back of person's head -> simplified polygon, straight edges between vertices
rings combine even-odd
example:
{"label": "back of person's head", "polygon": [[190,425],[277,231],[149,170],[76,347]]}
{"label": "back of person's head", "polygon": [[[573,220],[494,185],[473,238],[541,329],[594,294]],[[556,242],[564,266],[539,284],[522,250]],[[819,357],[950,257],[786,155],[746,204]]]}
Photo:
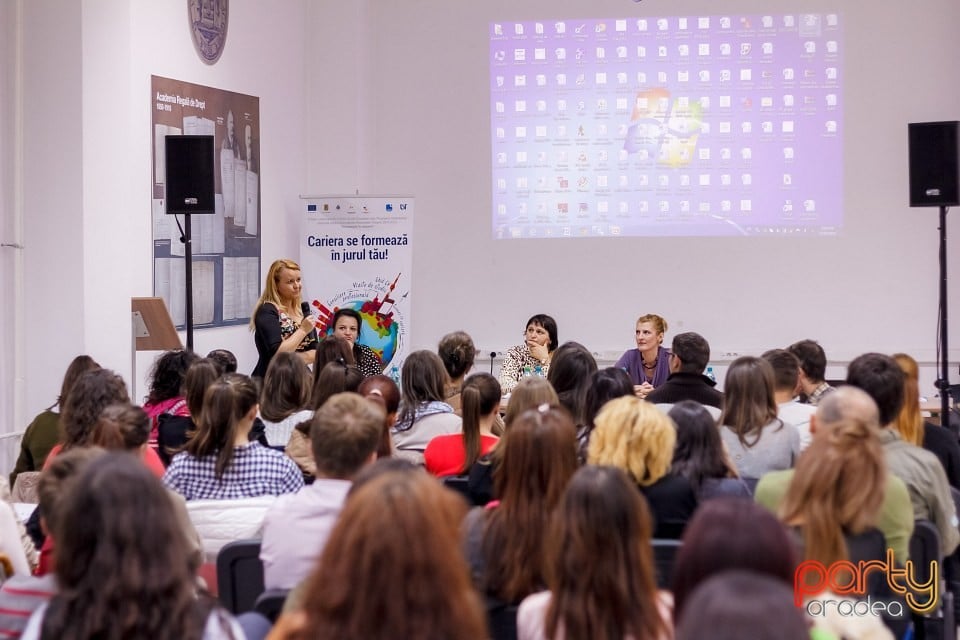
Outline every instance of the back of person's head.
{"label": "back of person's head", "polygon": [[677,640],[700,640],[707,637],[713,640],[741,640],[746,637],[752,640],[807,640],[812,636],[802,611],[795,606],[792,589],[776,578],[750,571],[731,570],[717,574],[704,581],[690,597],[686,615],[679,619],[675,636]]}
{"label": "back of person's head", "polygon": [[772,349],[763,353],[761,357],[769,363],[773,369],[775,390],[777,391],[794,393],[797,389],[798,384],[800,363],[798,358],[790,352],[784,349]]}
{"label": "back of person's head", "polygon": [[340,479],[350,479],[359,469],[372,460],[380,442],[384,421],[384,413],[381,408],[355,393],[344,392],[333,395],[316,411],[310,424],[310,437],[313,456],[317,466],[317,476]]}
{"label": "back of person's head", "polygon": [[904,393],[903,404],[894,422],[894,427],[899,433],[902,439],[917,446],[922,446],[924,429],[922,413],[920,407],[919,374],[919,367],[917,361],[909,355],[904,353],[897,353],[892,356],[904,373]]}
{"label": "back of person's head", "polygon": [[586,393],[590,386],[591,377],[598,369],[596,361],[590,351],[580,343],[569,341],[558,347],[553,354],[547,376],[548,381],[552,384],[558,395],[561,404],[569,410],[578,425],[586,424]]}
{"label": "back of person's head", "polygon": [[699,334],[694,332],[683,332],[675,335],[672,342],[671,353],[680,360],[681,364],[679,371],[687,373],[702,373],[709,362],[710,356],[709,342]]}
{"label": "back of person's head", "polygon": [[545,568],[546,585],[552,595],[545,622],[546,637],[555,637],[559,629],[569,638],[662,638],[667,631],[658,612],[655,569],[650,541],[652,528],[651,517],[645,501],[630,478],[622,471],[613,467],[585,466],[574,474],[554,514],[550,534],[546,541],[547,553]]}
{"label": "back of person's head", "polygon": [[905,374],[894,359],[884,354],[876,353],[868,353],[857,357],[848,366],[846,383],[861,389],[871,396],[877,406],[881,425],[886,426],[894,422],[903,404]]}
{"label": "back of person's head", "polygon": [[670,469],[676,438],[676,430],[671,420],[654,405],[633,396],[624,396],[610,401],[602,408],[596,418],[588,449],[588,463],[615,466],[625,471],[641,486],[648,486],[661,479]]}
{"label": "back of person's head", "polygon": [[199,357],[190,349],[177,349],[165,352],[158,357],[153,366],[150,375],[150,388],[147,403],[154,404],[177,397],[181,394],[181,390],[186,373],[190,366]]}
{"label": "back of person's head", "polygon": [[314,375],[314,386],[320,373],[326,365],[332,362],[349,365],[356,365],[356,361],[355,356],[348,341],[340,337],[329,335],[318,343],[313,369]]}
{"label": "back of person's head", "polygon": [[192,419],[196,421],[202,412],[205,393],[212,383],[224,374],[213,360],[205,358],[196,360],[190,367],[185,375],[182,392]]}
{"label": "back of person's head", "polygon": [[356,391],[363,379],[363,375],[355,365],[351,365],[341,362],[331,362],[326,364],[315,378],[309,404],[314,411],[318,410],[328,398],[337,393]]}
{"label": "back of person's head", "polygon": [[577,467],[576,431],[569,413],[561,407],[542,407],[524,412],[514,420],[497,446],[499,461],[493,472],[495,492],[501,499],[497,508],[489,511],[482,545],[487,563],[484,579],[486,590],[509,602],[517,602],[542,586],[544,559],[543,541],[549,518]]}
{"label": "back of person's head", "polygon": [[819,427],[809,447],[798,460],[795,471],[780,509],[781,518],[787,525],[799,527],[803,535],[805,559],[818,561],[827,566],[836,561],[849,560],[844,533],[856,535],[875,525],[883,502],[887,476],[884,452],[876,425],[859,420],[849,419]]}
{"label": "back of person's head", "polygon": [[396,457],[380,457],[371,464],[363,466],[353,477],[351,487],[348,492],[348,497],[373,480],[385,474],[392,473],[407,473],[426,474],[424,467],[404,458]]}
{"label": "back of person's head", "polygon": [[104,449],[97,447],[79,447],[57,455],[51,459],[49,464],[41,473],[38,485],[38,498],[42,527],[48,535],[60,526],[60,519],[63,508],[63,500],[71,483],[75,480],[86,466],[106,453]]}
{"label": "back of person's head", "polygon": [[515,418],[528,410],[538,407],[544,404],[551,405],[559,404],[559,398],[553,386],[544,378],[537,376],[522,378],[511,392],[504,418],[504,424],[508,428]]}
{"label": "back of person's head", "polygon": [[833,392],[825,395],[817,406],[815,423],[818,431],[828,425],[851,419],[866,422],[878,428],[882,426],[880,422],[878,408],[873,399],[863,390],[851,385],[842,385]]}
{"label": "back of person's head", "polygon": [[311,380],[310,371],[297,353],[291,352],[277,352],[270,362],[263,380],[263,386],[260,397],[260,414],[266,421],[279,422],[293,414],[306,408],[311,394]]}
{"label": "back of person's head", "polygon": [[238,366],[238,362],[236,356],[230,351],[226,349],[214,349],[207,354],[206,358],[214,362],[219,370],[220,374],[237,372]]}
{"label": "back of person's head", "polygon": [[210,385],[205,394],[203,406],[200,416],[196,421],[196,430],[190,434],[184,450],[196,457],[216,454],[215,476],[220,479],[233,458],[236,430],[243,419],[257,406],[259,395],[257,384],[249,376],[234,373],[223,375]]}
{"label": "back of person's head", "polygon": [[528,319],[525,327],[535,326],[539,326],[545,330],[549,337],[549,341],[547,345],[548,352],[552,352],[558,348],[559,344],[557,323],[554,318],[546,314],[536,314]]}
{"label": "back of person's head", "polygon": [[690,400],[684,400],[673,405],[667,414],[676,426],[677,433],[671,468],[671,472],[686,478],[697,492],[702,486],[705,479],[712,478],[736,477],[736,471],[727,458],[716,422],[707,409],[700,403]]}
{"label": "back of person's head", "polygon": [[389,472],[380,474],[352,491],[330,536],[315,570],[306,582],[304,597],[305,625],[295,637],[317,640],[361,640],[390,638],[468,640],[488,638],[483,607],[471,583],[470,574],[460,548],[460,523],[466,511],[465,501],[422,472]]}
{"label": "back of person's head", "polygon": [[626,371],[615,367],[610,367],[594,372],[590,378],[590,385],[586,392],[585,401],[586,425],[594,426],[596,416],[604,405],[609,401],[616,398],[634,394],[633,383]]}
{"label": "back of person's head", "polygon": [[445,394],[444,390],[448,377],[442,361],[436,353],[428,350],[418,350],[410,354],[404,362],[401,375],[401,404],[399,422],[411,421],[419,405],[423,403],[434,401],[443,401]]}
{"label": "back of person's head", "polygon": [[459,380],[470,370],[474,363],[476,355],[476,350],[473,340],[466,332],[457,331],[444,335],[438,345],[438,353],[451,380]]}
{"label": "back of person's head", "polygon": [[794,547],[784,526],[771,512],[747,498],[720,497],[702,502],[686,527],[674,565],[672,591],[674,595],[674,620],[681,619],[689,598],[695,588],[712,575],[731,569],[745,569],[772,576],[786,585],[792,586],[796,564]]}
{"label": "back of person's head", "polygon": [[60,422],[63,433],[63,449],[66,450],[73,447],[87,444],[91,433],[102,411],[106,406],[117,403],[129,403],[129,398],[124,381],[119,375],[110,370],[98,368],[86,371],[76,381],[66,400],[65,406],[61,407],[61,415]]}
{"label": "back of person's head", "polygon": [[479,373],[472,376],[465,381],[461,391],[462,415],[462,432],[465,451],[465,462],[461,472],[466,473],[473,465],[481,455],[481,420],[499,409],[501,394],[501,386],[495,377],[486,373]]}
{"label": "back of person's head", "polygon": [[150,418],[142,408],[126,402],[109,405],[103,409],[92,431],[88,444],[110,450],[136,451],[146,445],[149,437],[151,426]]}
{"label": "back of person's head", "polygon": [[123,452],[110,452],[87,464],[67,490],[53,534],[56,540],[56,573],[59,591],[51,601],[43,621],[43,636],[70,639],[101,637],[157,638],[200,637],[205,620],[196,598],[194,577],[190,570],[189,552],[169,495],[161,483],[135,455]]}
{"label": "back of person's head", "polygon": [[801,369],[806,377],[813,383],[818,383],[823,382],[825,378],[827,361],[825,353],[822,347],[814,340],[806,339],[794,343],[787,348],[788,351],[797,357]]}
{"label": "back of person's head", "polygon": [[744,356],[732,361],[725,378],[723,409],[719,420],[719,424],[729,427],[737,434],[740,442],[746,446],[752,446],[758,441],[763,427],[777,418],[778,410],[774,393],[774,375],[772,367],[765,359],[750,356]]}
{"label": "back of person's head", "polygon": [[77,355],[68,366],[62,382],[60,391],[55,404],[60,406],[61,411],[67,399],[71,390],[81,375],[87,371],[100,368],[100,365],[91,357],[87,355]]}
{"label": "back of person's head", "polygon": [[357,392],[372,402],[376,403],[384,409],[385,415],[382,435],[377,451],[378,458],[384,458],[392,455],[392,445],[391,430],[395,423],[400,402],[400,390],[396,383],[388,376],[381,374],[365,377],[357,388]]}

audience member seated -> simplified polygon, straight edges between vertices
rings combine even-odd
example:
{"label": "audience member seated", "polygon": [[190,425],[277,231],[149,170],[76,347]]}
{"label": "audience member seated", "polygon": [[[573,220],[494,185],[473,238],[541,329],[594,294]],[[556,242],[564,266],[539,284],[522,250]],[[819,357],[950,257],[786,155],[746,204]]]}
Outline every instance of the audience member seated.
{"label": "audience member seated", "polygon": [[666,381],[669,374],[669,360],[670,352],[661,345],[668,327],[666,320],[657,314],[646,314],[637,319],[635,335],[637,348],[626,351],[616,363],[615,367],[624,369],[634,382],[636,395],[643,398]]}
{"label": "audience member seated", "polygon": [[63,507],[63,500],[69,486],[89,463],[105,453],[102,449],[88,447],[75,449],[59,456],[42,472],[39,493],[39,508],[42,513],[40,524],[46,537],[46,543],[41,566],[36,577],[15,568],[15,574],[0,585],[0,624],[4,637],[18,638],[26,625],[31,614],[50,599],[57,591],[56,579],[54,573],[53,553],[54,543],[51,531],[58,527]]}
{"label": "audience member seated", "polygon": [[797,400],[799,387],[799,360],[789,351],[781,349],[773,349],[764,353],[760,356],[771,365],[774,373],[774,393],[778,411],[778,417],[786,423],[792,424],[797,428],[800,439],[800,450],[802,451],[808,447],[811,441],[810,424],[810,418],[816,412],[816,407],[808,403],[802,403]]}
{"label": "audience member seated", "polygon": [[[326,364],[321,372],[315,379],[310,404],[310,409],[315,412],[325,403],[327,399],[338,393],[355,392],[364,378],[356,366],[339,361]],[[304,475],[311,477],[315,475],[315,462],[313,456],[309,433],[310,421],[296,423],[285,449],[286,454],[298,465]]]}
{"label": "audience member seated", "polygon": [[578,442],[584,442],[587,438],[586,395],[591,383],[592,376],[598,369],[595,359],[588,349],[579,343],[570,341],[563,344],[554,351],[547,379],[557,393],[561,405],[569,411],[577,428]]}
{"label": "audience member seated", "polygon": [[61,452],[88,445],[95,426],[104,408],[112,404],[129,403],[129,398],[126,386],[122,378],[111,370],[96,368],[83,373],[77,380],[62,410],[61,417],[61,427],[63,435],[62,443],[54,446],[48,455],[45,467]]}
{"label": "audience member seated", "polygon": [[[771,577],[792,589],[796,562],[796,553],[787,531],[774,515],[747,499],[731,497],[721,497],[704,503],[698,510],[686,530],[673,567],[672,591],[674,598],[673,618],[676,624],[683,619],[690,597],[696,588],[712,576],[729,570],[742,569]],[[690,615],[699,615],[699,611],[691,607]]]}
{"label": "audience member seated", "polygon": [[318,377],[326,365],[332,362],[355,366],[356,362],[351,343],[344,339],[333,335],[328,335],[319,342],[316,352],[316,359],[313,365],[313,378],[312,387],[316,387]]}
{"label": "audience member seated", "polygon": [[294,494],[282,495],[268,510],[264,519],[260,558],[263,562],[265,588],[291,589],[305,578],[315,565],[338,518],[354,475],[376,459],[376,450],[381,438],[384,416],[380,407],[355,393],[341,393],[333,396],[317,411],[311,422],[311,439],[317,472],[315,482]]}
{"label": "audience member seated", "polygon": [[682,400],[672,406],[668,415],[677,427],[677,435],[671,467],[671,473],[686,478],[695,492],[699,502],[719,496],[751,497],[750,487],[741,479],[723,447],[719,432],[713,418],[705,405],[693,400]]}
{"label": "audience member seated", "polygon": [[429,443],[424,452],[424,465],[427,471],[438,477],[466,474],[481,456],[490,452],[500,439],[493,432],[494,425],[499,413],[501,394],[501,388],[496,378],[489,374],[479,373],[469,378],[462,386],[462,433],[436,436]]}
{"label": "audience member seated", "polygon": [[340,308],[334,314],[331,324],[333,328],[333,336],[346,340],[350,345],[356,365],[363,377],[367,377],[383,373],[383,363],[380,357],[369,347],[359,342],[362,325],[362,318],[359,312],[350,308]]}
{"label": "audience member seated", "polygon": [[297,491],[303,486],[303,477],[296,465],[282,453],[248,440],[248,435],[257,411],[258,388],[252,378],[239,374],[227,374],[214,383],[206,392],[203,407],[196,430],[181,452],[175,456],[163,479],[168,486],[190,500],[207,499],[220,500],[282,494]]}
{"label": "audience member seated", "polygon": [[164,464],[169,466],[173,456],[186,444],[189,436],[196,428],[193,416],[199,416],[203,406],[203,399],[208,388],[224,373],[215,361],[205,358],[197,360],[191,364],[184,378],[183,395],[186,401],[189,415],[161,414],[158,418],[158,441],[157,451]]}
{"label": "audience member seated", "polygon": [[722,440],[741,477],[755,480],[770,471],[792,468],[799,454],[800,440],[797,428],[779,418],[774,393],[774,376],[772,368],[766,360],[746,355],[735,360],[727,371],[724,389],[724,406],[719,421]]}
{"label": "audience member seated", "polygon": [[[871,429],[879,430],[879,420],[877,406],[867,394],[860,389],[844,386],[823,398],[810,420],[813,444],[822,436],[829,439],[831,431],[839,426],[853,422],[869,424]],[[914,515],[909,493],[904,482],[888,471],[885,476],[881,507],[877,519],[877,526],[883,534],[888,545],[894,552],[897,562],[902,565],[908,559],[908,547],[914,524]],[[793,480],[795,471],[793,469],[768,473],[761,478],[756,488],[755,497],[757,502],[776,514],[782,513],[785,496]]]}
{"label": "audience member seated", "polygon": [[602,639],[664,640],[672,637],[670,605],[657,592],[654,561],[650,541],[652,528],[649,512],[631,480],[619,468],[587,466],[574,474],[559,504],[546,542],[545,577],[547,590],[532,594],[523,600],[517,614],[518,640],[546,640],[559,637]]}
{"label": "audience member seated", "polygon": [[595,427],[595,419],[601,408],[612,399],[634,394],[633,384],[628,374],[622,369],[614,367],[609,367],[593,373],[590,379],[590,384],[586,391],[585,408],[586,426],[578,435],[578,459],[583,465],[586,461],[590,437]]}
{"label": "audience member seated", "polygon": [[466,374],[470,371],[474,363],[476,355],[476,349],[472,339],[466,332],[458,331],[444,335],[439,342],[437,352],[443,364],[448,375],[448,380],[445,386],[444,400],[452,407],[457,414],[461,416],[461,400],[460,395]]}
{"label": "audience member seated", "polygon": [[587,460],[591,464],[615,466],[628,473],[648,502],[653,517],[655,538],[680,538],[698,503],[693,488],[686,478],[670,472],[676,438],[676,429],[670,419],[652,404],[633,396],[614,399],[606,404],[596,418],[596,427],[590,440]]}
{"label": "audience member seated", "polygon": [[419,464],[423,464],[423,453],[429,443],[435,436],[461,433],[461,418],[455,414],[453,408],[443,400],[447,375],[441,359],[434,353],[425,349],[412,352],[404,361],[401,377],[401,401],[398,419],[391,432],[394,454]]}
{"label": "audience member seated", "polygon": [[[832,567],[836,562],[847,561],[859,566],[874,561],[884,564],[887,560],[887,545],[883,534],[875,527],[884,498],[883,494],[887,481],[887,471],[877,423],[867,420],[846,419],[820,430],[806,454],[800,457],[780,510],[780,518],[790,529],[799,548],[798,557],[805,561],[820,562],[821,566]],[[868,598],[889,602],[894,596],[884,572],[873,572],[867,576],[865,587]],[[897,637],[902,637],[910,619],[896,616],[892,606],[882,613],[883,619]],[[901,598],[902,611],[907,609]]]}
{"label": "audience member seated", "polygon": [[238,364],[236,356],[230,351],[226,349],[214,349],[207,354],[206,359],[213,361],[217,367],[221,375],[227,373],[236,373],[238,369]]}
{"label": "audience member seated", "polygon": [[102,410],[88,441],[89,445],[109,450],[129,451],[142,460],[154,475],[160,478],[165,474],[165,468],[155,449],[148,446],[148,440],[150,429],[150,418],[143,409],[127,402],[109,405]]}
{"label": "audience member seated", "polygon": [[856,358],[849,364],[846,382],[865,391],[875,401],[879,414],[879,421],[882,428],[880,436],[885,450],[888,469],[906,484],[913,505],[914,517],[931,521],[940,533],[943,556],[951,555],[960,541],[957,516],[948,481],[943,468],[936,456],[928,451],[904,441],[896,430],[896,419],[903,404],[904,384],[904,375],[898,364],[891,357],[877,353],[867,353]]}
{"label": "audience member seated", "polygon": [[836,389],[825,381],[827,360],[824,350],[816,341],[807,339],[799,341],[789,346],[787,350],[797,357],[800,363],[799,380],[800,390],[806,402],[815,406],[828,394]]}
{"label": "audience member seated", "polygon": [[13,471],[10,476],[10,488],[15,487],[17,476],[23,472],[39,472],[43,467],[48,454],[60,438],[60,413],[55,408],[61,411],[72,388],[79,377],[87,371],[101,367],[89,355],[79,355],[72,360],[65,373],[59,394],[55,403],[36,416],[27,427],[23,435],[20,446],[20,452]]}
{"label": "audience member seated", "polygon": [[951,429],[924,421],[920,410],[919,369],[917,362],[907,354],[899,353],[892,356],[905,374],[903,405],[895,421],[894,427],[904,441],[923,448],[937,456],[943,467],[950,485],[960,490],[960,443]]}
{"label": "audience member seated", "polygon": [[56,570],[58,593],[31,616],[22,637],[31,640],[42,638],[201,638],[208,640],[243,637],[232,618],[207,597],[198,597],[195,574],[168,495],[159,481],[131,454],[115,452],[106,454],[82,470],[67,491],[52,534],[58,540]]}
{"label": "audience member seated", "polygon": [[[690,597],[687,614],[678,622],[675,640],[700,640],[707,638],[714,640],[810,640],[816,638],[826,640],[835,636],[813,635],[801,610],[794,604],[793,589],[776,578],[750,571],[731,570],[717,574],[704,581]],[[849,636],[865,639],[867,636]]]}
{"label": "audience member seated", "polygon": [[317,640],[365,640],[391,638],[417,640],[440,638],[447,640],[480,640],[489,638],[482,605],[470,582],[470,577],[458,544],[459,530],[465,507],[464,501],[425,473],[403,471],[382,473],[351,492],[318,563],[306,583],[302,610],[282,614],[271,636],[275,640],[291,640],[308,637]]}
{"label": "audience member seated", "polygon": [[557,323],[551,316],[544,314],[536,314],[527,321],[524,336],[524,343],[508,349],[500,368],[499,379],[504,394],[509,394],[526,375],[536,375],[537,371],[543,376],[548,376],[554,350],[559,346]]}
{"label": "audience member seated", "polygon": [[548,533],[550,518],[577,466],[575,430],[569,414],[561,407],[543,407],[526,411],[507,425],[506,433],[497,447],[499,462],[494,471],[494,480],[499,501],[472,510],[464,523],[464,548],[477,588],[486,596],[488,610],[494,610],[506,605],[518,605],[526,597],[546,587],[544,575],[546,559],[544,543]]}
{"label": "audience member seated", "polygon": [[380,404],[385,411],[385,416],[382,436],[377,451],[377,458],[384,458],[392,456],[392,442],[390,432],[396,421],[400,400],[400,391],[396,383],[386,375],[381,374],[364,378],[358,387],[357,392],[366,398]]}
{"label": "audience member seated", "polygon": [[646,396],[646,400],[654,404],[671,405],[684,400],[691,400],[715,409],[718,417],[724,395],[715,389],[716,383],[703,373],[710,359],[710,348],[708,342],[699,334],[692,332],[679,333],[674,337],[668,359],[669,377],[653,391]]}
{"label": "audience member seated", "polygon": [[[547,380],[541,377],[529,377],[522,380],[515,388],[510,397],[504,418],[504,434],[518,416],[531,409],[535,409],[543,405],[553,406],[559,404],[556,392]],[[495,498],[494,475],[495,469],[499,466],[503,445],[494,448],[489,454],[480,457],[470,469],[468,475],[468,492],[473,504],[486,504]]]}
{"label": "audience member seated", "polygon": [[143,408],[151,418],[152,424],[149,440],[150,446],[157,447],[158,438],[159,416],[163,414],[179,416],[190,416],[185,397],[181,394],[185,376],[190,366],[199,357],[190,349],[178,349],[163,353],[154,363],[150,376],[150,389]]}
{"label": "audience member seated", "polygon": [[268,365],[261,392],[259,416],[264,423],[264,432],[267,442],[271,447],[283,449],[287,445],[294,427],[301,422],[308,421],[313,417],[313,411],[307,408],[311,391],[311,374],[301,357],[293,352],[278,352]]}

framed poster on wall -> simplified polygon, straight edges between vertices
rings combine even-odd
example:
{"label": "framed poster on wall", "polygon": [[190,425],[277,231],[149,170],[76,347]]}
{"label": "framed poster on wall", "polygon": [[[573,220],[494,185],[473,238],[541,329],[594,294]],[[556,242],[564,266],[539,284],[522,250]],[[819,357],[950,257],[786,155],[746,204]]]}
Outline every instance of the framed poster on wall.
{"label": "framed poster on wall", "polygon": [[166,213],[164,138],[168,135],[214,135],[215,214],[192,216],[193,321],[196,328],[247,324],[260,292],[260,129],[259,98],[153,75],[151,83],[153,159],[152,188],[154,295],[163,298],[177,327],[185,327],[185,276],[184,245],[181,239],[183,218]]}

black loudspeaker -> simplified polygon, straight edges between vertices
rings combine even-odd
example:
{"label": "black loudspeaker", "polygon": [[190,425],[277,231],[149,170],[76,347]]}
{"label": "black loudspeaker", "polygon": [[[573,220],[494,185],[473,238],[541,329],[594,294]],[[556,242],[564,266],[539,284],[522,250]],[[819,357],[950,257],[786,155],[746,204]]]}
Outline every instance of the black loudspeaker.
{"label": "black loudspeaker", "polygon": [[215,214],[214,181],[214,137],[210,135],[167,135],[165,139],[166,205],[166,214]]}
{"label": "black loudspeaker", "polygon": [[958,138],[958,121],[945,121],[943,122],[912,123],[908,124],[909,145],[909,191],[911,207],[944,206],[952,206],[960,204],[960,163],[958,159],[960,148],[960,138]]}

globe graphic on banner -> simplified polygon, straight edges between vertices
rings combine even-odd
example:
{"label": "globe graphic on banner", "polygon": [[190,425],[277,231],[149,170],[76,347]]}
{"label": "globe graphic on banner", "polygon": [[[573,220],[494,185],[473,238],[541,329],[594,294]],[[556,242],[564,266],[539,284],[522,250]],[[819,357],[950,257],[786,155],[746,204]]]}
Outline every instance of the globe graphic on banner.
{"label": "globe graphic on banner", "polygon": [[[361,316],[361,325],[358,343],[369,347],[380,357],[383,364],[387,366],[397,352],[399,344],[399,325],[391,318],[380,315],[374,312],[374,301],[368,300],[354,300],[341,303],[338,307],[356,310]],[[327,330],[326,335],[333,335],[333,326]]]}

